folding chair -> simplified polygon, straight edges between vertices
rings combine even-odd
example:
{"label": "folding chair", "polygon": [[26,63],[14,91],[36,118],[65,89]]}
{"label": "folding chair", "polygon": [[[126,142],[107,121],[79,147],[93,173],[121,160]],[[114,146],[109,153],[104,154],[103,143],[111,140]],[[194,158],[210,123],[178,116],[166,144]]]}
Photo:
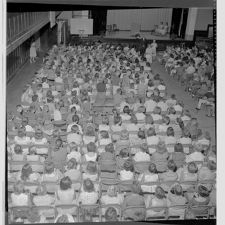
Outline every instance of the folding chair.
{"label": "folding chair", "polygon": [[87,211],[90,213],[90,214],[92,218],[95,222],[100,222],[100,218],[101,220],[100,215],[101,215],[100,210],[100,206],[99,204],[89,205],[85,205],[81,204],[79,207],[79,222],[84,222],[83,220],[85,219],[83,218],[82,217],[86,210]]}
{"label": "folding chair", "polygon": [[168,209],[168,219],[174,220],[175,218],[175,220],[178,219],[184,219],[185,211],[187,207],[187,205],[172,205],[174,206],[169,206]]}
{"label": "folding chair", "polygon": [[63,204],[64,205],[59,204],[61,205],[56,205],[55,208],[57,213],[60,214],[71,214],[72,216],[77,218],[78,221],[79,213],[79,206],[74,204],[65,204],[67,205]]}
{"label": "folding chair", "polygon": [[105,192],[107,192],[107,191],[109,187],[109,186],[114,185],[114,186],[118,186],[120,182],[118,179],[113,179],[101,178],[100,186],[100,190],[101,194]]}
{"label": "folding chair", "polygon": [[148,143],[148,149],[150,154],[153,154],[156,150],[157,149],[157,145],[153,144],[149,145]]}
{"label": "folding chair", "polygon": [[31,166],[33,171],[39,173],[43,173],[44,171],[44,164],[38,161],[33,161],[35,162],[29,162]]}
{"label": "folding chair", "polygon": [[[122,209],[122,221],[134,221],[138,220],[135,218],[131,218],[129,215],[129,212],[133,212],[131,213],[135,215],[135,216],[139,216],[143,221],[146,216],[146,207],[144,206],[129,206],[124,209]],[[128,215],[126,215],[127,213]]]}
{"label": "folding chair", "polygon": [[136,173],[140,173],[141,174],[147,171],[148,171],[149,166],[150,162],[148,161],[143,161],[139,162],[135,162],[134,165],[134,169]]}
{"label": "folding chair", "polygon": [[9,217],[11,222],[15,222],[17,220],[15,219],[21,218],[22,220],[27,219],[28,213],[30,209],[30,207],[28,206],[13,206],[9,207]]}
{"label": "folding chair", "polygon": [[36,149],[36,153],[39,155],[42,155],[47,156],[48,154],[49,144],[35,144]]}
{"label": "folding chair", "polygon": [[132,191],[132,187],[134,180],[133,179],[131,180],[120,181],[119,186],[118,185],[120,192],[131,192]]}
{"label": "folding chair", "polygon": [[9,139],[10,140],[14,140],[15,136],[17,136],[17,131],[7,131],[7,136]]}
{"label": "folding chair", "polygon": [[42,215],[48,220],[55,220],[56,216],[56,211],[54,206],[36,206],[38,211],[40,212],[38,213]]}
{"label": "folding chair", "polygon": [[196,219],[207,219],[209,218],[210,208],[211,206],[206,205],[202,206],[198,206],[200,205],[196,206],[190,206],[190,209],[193,214],[194,214]]}
{"label": "folding chair", "polygon": [[24,161],[9,161],[9,170],[10,172],[14,172],[21,171],[22,167],[28,162]]}
{"label": "folding chair", "polygon": [[45,181],[41,182],[45,185],[46,185],[47,191],[48,193],[53,194],[56,192],[59,186],[58,182]]}
{"label": "folding chair", "polygon": [[36,193],[36,190],[39,184],[40,183],[34,182],[24,182],[24,189],[29,191],[29,192],[33,194]]}
{"label": "folding chair", "polygon": [[101,160],[97,163],[99,163],[100,171],[101,173],[105,172],[112,173],[116,171],[117,169],[116,161],[108,160]]}
{"label": "folding chair", "polygon": [[100,208],[101,208],[100,211],[100,220],[101,222],[105,222],[105,213],[108,208],[111,207],[115,208],[117,212],[117,218],[119,222],[121,220],[122,212],[121,206],[117,204],[108,204],[106,205],[101,205]]}
{"label": "folding chair", "polygon": [[166,207],[148,207],[146,210],[146,219],[147,221],[156,220],[167,220],[168,216],[168,208]]}
{"label": "folding chair", "polygon": [[160,185],[160,182],[158,181],[154,182],[141,182],[141,187],[143,194],[154,194],[155,192],[156,187]]}
{"label": "folding chair", "polygon": [[194,189],[195,191],[198,183],[197,181],[180,181],[180,183],[181,187],[182,185],[183,191],[189,192],[193,192]]}

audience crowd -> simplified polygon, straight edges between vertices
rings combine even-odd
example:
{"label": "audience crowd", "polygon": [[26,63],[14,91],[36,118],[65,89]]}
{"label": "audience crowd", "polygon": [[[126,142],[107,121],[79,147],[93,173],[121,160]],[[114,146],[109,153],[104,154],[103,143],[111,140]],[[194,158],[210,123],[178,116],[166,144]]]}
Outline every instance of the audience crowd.
{"label": "audience crowd", "polygon": [[[216,204],[216,146],[212,144],[209,133],[201,129],[196,118],[187,110],[179,97],[167,95],[166,86],[159,74],[155,74],[151,67],[152,56],[147,52],[143,56],[132,46],[117,44],[116,45],[98,42],[88,43],[71,46],[55,46],[44,56],[42,68],[36,73],[32,82],[26,85],[21,96],[21,104],[17,104],[15,112],[7,112],[8,192],[9,221],[29,223],[111,221],[139,221],[161,219],[215,218]],[[168,47],[161,61],[172,76],[177,75],[186,88],[203,97],[202,84],[206,85],[206,92],[213,89],[211,79],[212,73],[210,53],[194,49],[183,49],[179,47]]]}

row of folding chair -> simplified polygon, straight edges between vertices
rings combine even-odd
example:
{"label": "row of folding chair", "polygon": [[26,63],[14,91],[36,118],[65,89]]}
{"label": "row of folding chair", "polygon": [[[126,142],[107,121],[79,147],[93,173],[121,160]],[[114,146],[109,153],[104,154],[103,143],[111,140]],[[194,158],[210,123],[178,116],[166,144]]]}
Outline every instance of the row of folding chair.
{"label": "row of folding chair", "polygon": [[[165,220],[184,219],[187,211],[188,210],[193,213],[194,217],[197,219],[205,219],[216,218],[216,206],[204,205],[200,206],[182,205],[177,205],[166,207],[155,207],[135,206],[130,206],[123,209],[120,205],[114,204],[100,205],[102,204],[88,205],[78,205],[73,204],[69,205],[44,206],[35,206],[39,213],[43,215],[46,219],[55,220],[58,215],[68,214],[72,215],[76,222],[83,222],[84,220],[83,215],[85,214],[85,210],[89,211],[93,220],[97,222],[105,222],[105,212],[109,207],[113,207],[117,212],[117,217],[118,221],[128,221],[133,219],[126,216],[126,212],[131,210],[136,211],[142,211],[144,215],[144,220],[148,221],[159,220]],[[24,220],[26,220],[30,207],[26,206],[18,206],[14,207],[9,207],[9,214],[12,221],[20,217]]]}

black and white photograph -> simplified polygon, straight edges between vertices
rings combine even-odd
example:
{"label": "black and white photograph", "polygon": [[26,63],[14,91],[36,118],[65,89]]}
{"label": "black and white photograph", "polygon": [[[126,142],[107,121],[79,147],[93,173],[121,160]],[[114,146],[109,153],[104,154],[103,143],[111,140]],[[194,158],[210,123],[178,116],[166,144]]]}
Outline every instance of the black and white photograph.
{"label": "black and white photograph", "polygon": [[165,223],[173,221],[182,224],[190,220],[196,224],[217,224],[217,198],[221,198],[217,191],[217,108],[216,23],[217,8],[215,1],[207,0],[42,0],[7,0],[5,6],[5,76],[5,103],[4,116],[5,120],[4,139],[5,146],[2,157],[5,161],[4,208],[5,224],[14,224],[104,222],[161,222]]}

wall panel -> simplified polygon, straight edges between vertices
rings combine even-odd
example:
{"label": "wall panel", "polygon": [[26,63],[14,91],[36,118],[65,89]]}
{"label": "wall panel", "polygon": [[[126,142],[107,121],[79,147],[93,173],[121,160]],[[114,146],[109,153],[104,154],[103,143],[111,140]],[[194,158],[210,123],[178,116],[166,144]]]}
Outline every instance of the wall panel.
{"label": "wall panel", "polygon": [[137,26],[135,27],[139,26],[141,30],[146,30],[148,31],[154,29],[154,25],[159,25],[161,21],[162,22],[166,23],[167,22],[171,27],[172,12],[172,8],[163,8],[159,9],[138,9],[126,10],[108,10],[107,13],[107,25],[109,25],[116,24],[119,30],[132,30],[132,27]]}

